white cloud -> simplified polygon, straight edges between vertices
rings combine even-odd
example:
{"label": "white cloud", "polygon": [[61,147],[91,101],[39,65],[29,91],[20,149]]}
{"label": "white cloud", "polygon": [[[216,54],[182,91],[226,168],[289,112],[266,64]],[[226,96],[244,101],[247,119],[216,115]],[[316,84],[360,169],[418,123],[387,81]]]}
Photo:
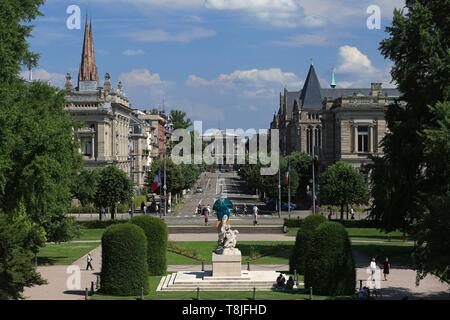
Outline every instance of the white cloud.
{"label": "white cloud", "polygon": [[168,42],[189,43],[197,39],[215,37],[216,33],[213,29],[197,28],[193,28],[193,29],[177,33],[172,34],[164,30],[160,29],[155,29],[143,31],[130,32],[126,36],[137,42]]}
{"label": "white cloud", "polygon": [[209,86],[218,91],[223,93],[236,92],[241,95],[247,97],[264,97],[276,95],[280,88],[284,86],[297,89],[303,84],[293,72],[285,72],[278,68],[271,68],[269,69],[238,70],[225,74],[220,74],[216,79],[208,80],[191,74],[186,82],[188,86],[192,86],[196,87],[203,86]]}
{"label": "white cloud", "polygon": [[[48,82],[55,86],[61,87],[64,85],[65,81],[65,75],[61,73],[51,72],[48,71],[44,69],[37,69],[32,71],[32,74],[33,80],[36,80]],[[29,79],[29,72],[27,71],[22,71],[20,76],[24,79]]]}
{"label": "white cloud", "polygon": [[154,86],[163,85],[165,82],[161,80],[160,74],[156,73],[152,73],[147,69],[134,69],[129,72],[121,74],[119,78],[127,85],[131,87]]}
{"label": "white cloud", "polygon": [[327,24],[327,20],[325,17],[321,17],[314,15],[309,15],[305,14],[304,9],[300,0],[205,0],[205,7],[212,10],[224,11],[245,12],[255,16],[262,21],[278,27],[296,27],[300,26],[309,27],[319,27]]}
{"label": "white cloud", "polygon": [[124,50],[122,54],[126,56],[141,56],[145,54],[145,52],[144,51],[140,49],[136,50],[130,49]]}
{"label": "white cloud", "polygon": [[347,45],[339,47],[339,54],[342,64],[337,68],[337,72],[342,73],[357,73],[357,74],[361,73],[372,74],[377,71],[368,57],[360,51],[357,47],[354,47]]}

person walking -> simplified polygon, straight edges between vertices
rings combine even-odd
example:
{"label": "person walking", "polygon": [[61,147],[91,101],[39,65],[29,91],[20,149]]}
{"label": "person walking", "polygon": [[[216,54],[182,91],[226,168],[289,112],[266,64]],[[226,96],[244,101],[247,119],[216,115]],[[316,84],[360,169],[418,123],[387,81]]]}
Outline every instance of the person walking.
{"label": "person walking", "polygon": [[243,211],[244,215],[247,215],[248,211],[247,209],[247,205],[245,204],[244,203]]}
{"label": "person walking", "polygon": [[143,200],[140,205],[142,213],[145,214],[146,213],[145,210],[145,204]]}
{"label": "person walking", "polygon": [[92,265],[93,258],[92,257],[90,253],[88,253],[87,258],[87,262],[86,271],[90,268],[91,270],[95,270],[94,269]]}
{"label": "person walking", "polygon": [[202,213],[204,217],[204,222],[206,227],[208,225],[209,217],[209,210],[208,206],[207,206],[203,208]]}
{"label": "person walking", "polygon": [[390,271],[390,263],[388,257],[386,257],[384,262],[383,267],[384,281],[387,281],[387,275],[389,275]]}
{"label": "person walking", "polygon": [[258,222],[257,220],[258,218],[258,212],[259,210],[257,206],[255,205],[254,204],[253,211],[253,222],[254,226],[256,226]]}

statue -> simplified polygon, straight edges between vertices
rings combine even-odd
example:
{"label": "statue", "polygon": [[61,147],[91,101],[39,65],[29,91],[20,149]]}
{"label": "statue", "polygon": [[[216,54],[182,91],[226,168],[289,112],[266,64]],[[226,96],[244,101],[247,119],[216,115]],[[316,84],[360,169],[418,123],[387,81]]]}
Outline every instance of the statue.
{"label": "statue", "polygon": [[225,251],[232,251],[234,252],[237,241],[238,230],[232,230],[230,225],[228,222],[228,216],[224,215],[219,225],[218,231],[218,238],[217,247],[215,251],[216,254],[224,254]]}

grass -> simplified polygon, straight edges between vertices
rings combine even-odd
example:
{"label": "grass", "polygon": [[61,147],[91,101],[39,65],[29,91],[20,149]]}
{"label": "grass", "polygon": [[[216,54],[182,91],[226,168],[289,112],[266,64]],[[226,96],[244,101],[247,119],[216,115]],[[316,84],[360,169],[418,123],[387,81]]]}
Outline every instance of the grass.
{"label": "grass", "polygon": [[73,240],[80,241],[91,241],[96,240],[100,241],[103,234],[106,229],[82,229],[82,232],[80,237]]}
{"label": "grass", "polygon": [[37,261],[38,265],[69,265],[97,247],[100,244],[96,243],[66,243],[56,244],[50,243],[52,244],[48,244],[40,250],[37,256]]}
{"label": "grass", "polygon": [[[196,298],[196,291],[186,292],[156,292],[157,287],[161,279],[160,275],[153,277],[149,277],[150,293],[143,298],[149,300],[175,299],[178,300],[191,300]],[[303,290],[301,290],[291,292],[283,291],[264,291],[256,292],[256,298],[259,300],[309,300],[309,295],[303,293]],[[200,299],[205,300],[249,300],[252,296],[252,291],[232,292],[218,292],[200,291]],[[133,300],[139,298],[139,294],[130,297],[116,296],[111,296],[97,293],[92,296],[92,300]],[[333,297],[321,296],[314,296],[313,299],[316,300],[335,299]],[[339,299],[344,298],[350,299],[352,297],[339,297]]]}
{"label": "grass", "polygon": [[[381,239],[385,240],[392,239],[403,240],[405,237],[402,232],[398,231],[387,233],[380,230],[376,228],[346,228],[348,233],[351,238],[364,238],[369,239],[367,238]],[[296,236],[299,228],[289,228],[287,235],[290,236]]]}
{"label": "grass", "polygon": [[[237,243],[237,248],[241,250],[243,263],[249,261],[253,264],[288,264],[289,256],[293,247],[293,242],[288,241],[284,242],[264,241],[253,242],[247,241],[242,241]],[[207,242],[178,242],[174,244],[178,249],[182,249],[184,253],[182,255],[170,252],[168,256],[168,264],[192,264],[194,260],[197,264],[203,262],[210,264],[212,256],[211,253],[216,247],[216,242],[209,241]],[[197,257],[197,259],[192,259],[193,255]]]}

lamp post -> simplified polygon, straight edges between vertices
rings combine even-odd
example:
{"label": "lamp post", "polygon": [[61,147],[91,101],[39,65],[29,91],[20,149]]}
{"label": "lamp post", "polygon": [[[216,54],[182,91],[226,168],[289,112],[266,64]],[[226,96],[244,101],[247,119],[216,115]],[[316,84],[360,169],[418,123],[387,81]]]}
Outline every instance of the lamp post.
{"label": "lamp post", "polygon": [[313,207],[313,214],[317,213],[316,212],[316,187],[315,168],[315,163],[318,159],[317,150],[317,146],[315,146],[314,149],[312,157],[312,189]]}

